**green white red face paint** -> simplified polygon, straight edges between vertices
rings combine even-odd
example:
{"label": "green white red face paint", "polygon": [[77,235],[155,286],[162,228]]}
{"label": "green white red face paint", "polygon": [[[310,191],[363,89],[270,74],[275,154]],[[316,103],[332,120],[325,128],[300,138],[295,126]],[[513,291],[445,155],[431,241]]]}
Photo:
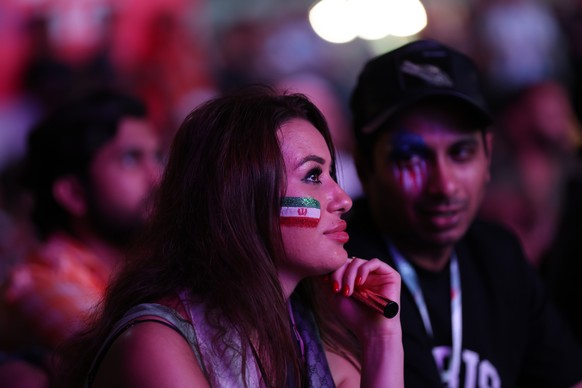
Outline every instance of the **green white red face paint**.
{"label": "green white red face paint", "polygon": [[313,228],[317,226],[321,217],[320,204],[316,199],[308,197],[282,197],[282,205],[280,213],[280,224],[283,226]]}
{"label": "green white red face paint", "polygon": [[398,132],[393,135],[390,143],[391,148],[389,156],[392,166],[392,171],[396,179],[404,191],[415,194],[421,192],[427,180],[427,162],[426,157],[428,149],[422,137],[418,135],[405,132]]}

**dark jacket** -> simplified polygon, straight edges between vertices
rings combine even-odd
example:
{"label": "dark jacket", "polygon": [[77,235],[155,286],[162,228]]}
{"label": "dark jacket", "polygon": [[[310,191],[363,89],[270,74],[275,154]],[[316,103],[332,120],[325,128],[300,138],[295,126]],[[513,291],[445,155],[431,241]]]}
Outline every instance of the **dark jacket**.
{"label": "dark jacket", "polygon": [[[486,386],[494,386],[497,381],[504,387],[526,386],[565,387],[582,380],[582,351],[576,344],[570,332],[549,301],[537,274],[524,257],[520,244],[514,235],[497,225],[476,221],[469,229],[465,236],[455,247],[459,262],[462,294],[463,339],[462,367],[459,386],[479,386],[479,379],[487,379]],[[401,320],[403,328],[403,342],[405,354],[405,387],[438,387],[443,386],[432,355],[434,340],[427,334],[412,295],[403,283],[401,302]],[[346,246],[349,255],[365,258],[378,258],[395,267],[384,238],[374,224],[365,200],[359,200],[346,216],[350,238]],[[431,294],[425,297],[431,319],[450,322],[450,307],[443,303],[437,308],[430,305],[435,296]],[[449,299],[445,289],[441,299]],[[437,292],[423,289],[424,293]]]}

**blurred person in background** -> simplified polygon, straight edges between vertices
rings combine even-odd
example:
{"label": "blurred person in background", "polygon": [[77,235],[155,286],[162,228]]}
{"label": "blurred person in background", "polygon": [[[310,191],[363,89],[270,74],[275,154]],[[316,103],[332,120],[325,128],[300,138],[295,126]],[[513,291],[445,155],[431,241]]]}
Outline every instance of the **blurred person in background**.
{"label": "blurred person in background", "polygon": [[582,39],[579,38],[582,37],[582,0],[572,0],[556,2],[557,13],[561,25],[564,31],[566,43],[571,65],[571,79],[568,80],[568,87],[571,92],[573,107],[579,120],[582,120]]}
{"label": "blurred person in background", "polygon": [[103,295],[108,282],[123,262],[124,250],[133,236],[145,223],[149,212],[149,196],[158,184],[163,166],[162,151],[157,133],[149,120],[145,106],[139,99],[114,90],[94,90],[78,96],[52,112],[34,127],[29,136],[24,179],[34,198],[33,219],[42,240],[40,246],[29,254],[23,262],[13,268],[1,289],[0,324],[0,347],[5,351],[42,365],[57,346],[81,327],[86,316]]}
{"label": "blurred person in background", "polygon": [[501,222],[513,230],[519,237],[528,260],[536,267],[541,270],[556,238],[560,221],[564,213],[564,200],[567,183],[572,175],[577,150],[580,144],[580,125],[574,113],[568,92],[563,86],[554,81],[545,81],[532,84],[524,88],[513,98],[509,100],[499,115],[494,147],[496,151],[492,160],[492,177],[480,213],[481,217]]}
{"label": "blurred person in background", "polygon": [[25,71],[33,52],[30,37],[26,32],[27,24],[27,15],[12,1],[0,2],[0,50],[3,54],[0,63],[0,171],[4,170],[8,165],[22,156],[25,151],[26,137],[30,127],[39,116],[39,105],[25,93],[23,79]]}
{"label": "blurred person in background", "polygon": [[30,250],[38,244],[38,239],[36,231],[31,219],[32,202],[32,197],[29,191],[23,186],[22,177],[22,161],[15,161],[0,171],[0,286],[4,282],[11,267],[20,262]]}
{"label": "blurred person in background", "polygon": [[582,287],[580,287],[580,278],[582,274],[582,245],[580,241],[582,234],[582,153],[578,150],[575,170],[567,184],[563,201],[563,208],[561,221],[556,230],[556,237],[543,269],[543,275],[547,282],[550,291],[559,309],[570,323],[578,342],[582,344],[582,318],[580,314],[580,300],[582,300]]}
{"label": "blurred person in background", "polygon": [[[550,83],[545,88],[554,89],[554,93],[547,92],[546,100],[551,100],[553,95],[554,102],[548,101],[546,105],[555,107],[554,114],[547,109],[536,107],[537,112],[531,115],[540,123],[545,123],[547,137],[537,139],[546,146],[540,150],[546,150],[548,160],[553,160],[555,187],[542,187],[543,181],[534,189],[541,193],[553,193],[554,197],[549,197],[547,207],[554,206],[558,220],[554,220],[552,238],[541,238],[547,245],[542,255],[539,269],[558,307],[570,323],[578,340],[582,345],[582,318],[579,312],[579,302],[582,298],[582,289],[579,285],[579,280],[582,275],[582,245],[580,241],[582,234],[582,127],[573,110],[573,106],[564,88]],[[544,84],[531,89],[544,88]],[[540,194],[531,196],[537,198]]]}
{"label": "blurred person in background", "polygon": [[582,208],[580,204],[582,189],[581,128],[576,115],[567,88],[554,81],[544,81],[528,86],[510,100],[500,114],[495,143],[495,152],[492,163],[492,178],[480,211],[480,217],[503,223],[515,232],[519,237],[527,258],[536,268],[547,284],[549,290],[558,307],[566,318],[578,340],[582,345],[582,320],[579,313],[578,302],[582,296],[582,290],[579,286],[579,279],[582,274],[582,253],[580,241],[582,234]]}
{"label": "blurred person in background", "polygon": [[550,78],[566,81],[571,72],[565,35],[550,2],[539,0],[485,0],[477,2],[473,12],[474,22],[472,23],[475,40],[471,51],[476,61],[481,67],[485,81],[485,92],[489,93],[491,103],[495,109],[499,101],[529,85]]}

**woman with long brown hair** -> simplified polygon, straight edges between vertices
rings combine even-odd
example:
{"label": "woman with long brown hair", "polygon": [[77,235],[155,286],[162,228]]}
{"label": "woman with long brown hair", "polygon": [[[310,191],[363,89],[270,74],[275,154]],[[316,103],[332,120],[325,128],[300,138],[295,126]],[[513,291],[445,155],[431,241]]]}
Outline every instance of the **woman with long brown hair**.
{"label": "woman with long brown hair", "polygon": [[353,294],[362,288],[398,303],[400,299],[400,277],[393,269],[378,260],[348,259],[343,244],[348,240],[342,215],[351,208],[351,200],[335,181],[335,153],[325,119],[310,101],[301,94],[280,95],[267,88],[258,87],[211,100],[194,110],[183,122],[173,142],[168,164],[159,190],[149,230],[141,237],[127,266],[110,287],[97,321],[63,353],[60,376],[62,385],[100,387],[129,386],[152,387],[244,386],[248,387],[403,386],[403,355],[399,314],[389,319],[356,301]]}

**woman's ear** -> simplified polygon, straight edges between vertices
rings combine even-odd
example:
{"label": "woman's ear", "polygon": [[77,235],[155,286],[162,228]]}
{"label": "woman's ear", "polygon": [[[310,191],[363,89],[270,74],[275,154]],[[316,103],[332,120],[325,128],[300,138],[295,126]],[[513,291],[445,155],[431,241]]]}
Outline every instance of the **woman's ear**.
{"label": "woman's ear", "polygon": [[83,216],[86,211],[86,200],[84,188],[76,177],[69,175],[57,179],[53,184],[52,191],[53,196],[56,202],[61,206],[69,213],[73,216]]}

